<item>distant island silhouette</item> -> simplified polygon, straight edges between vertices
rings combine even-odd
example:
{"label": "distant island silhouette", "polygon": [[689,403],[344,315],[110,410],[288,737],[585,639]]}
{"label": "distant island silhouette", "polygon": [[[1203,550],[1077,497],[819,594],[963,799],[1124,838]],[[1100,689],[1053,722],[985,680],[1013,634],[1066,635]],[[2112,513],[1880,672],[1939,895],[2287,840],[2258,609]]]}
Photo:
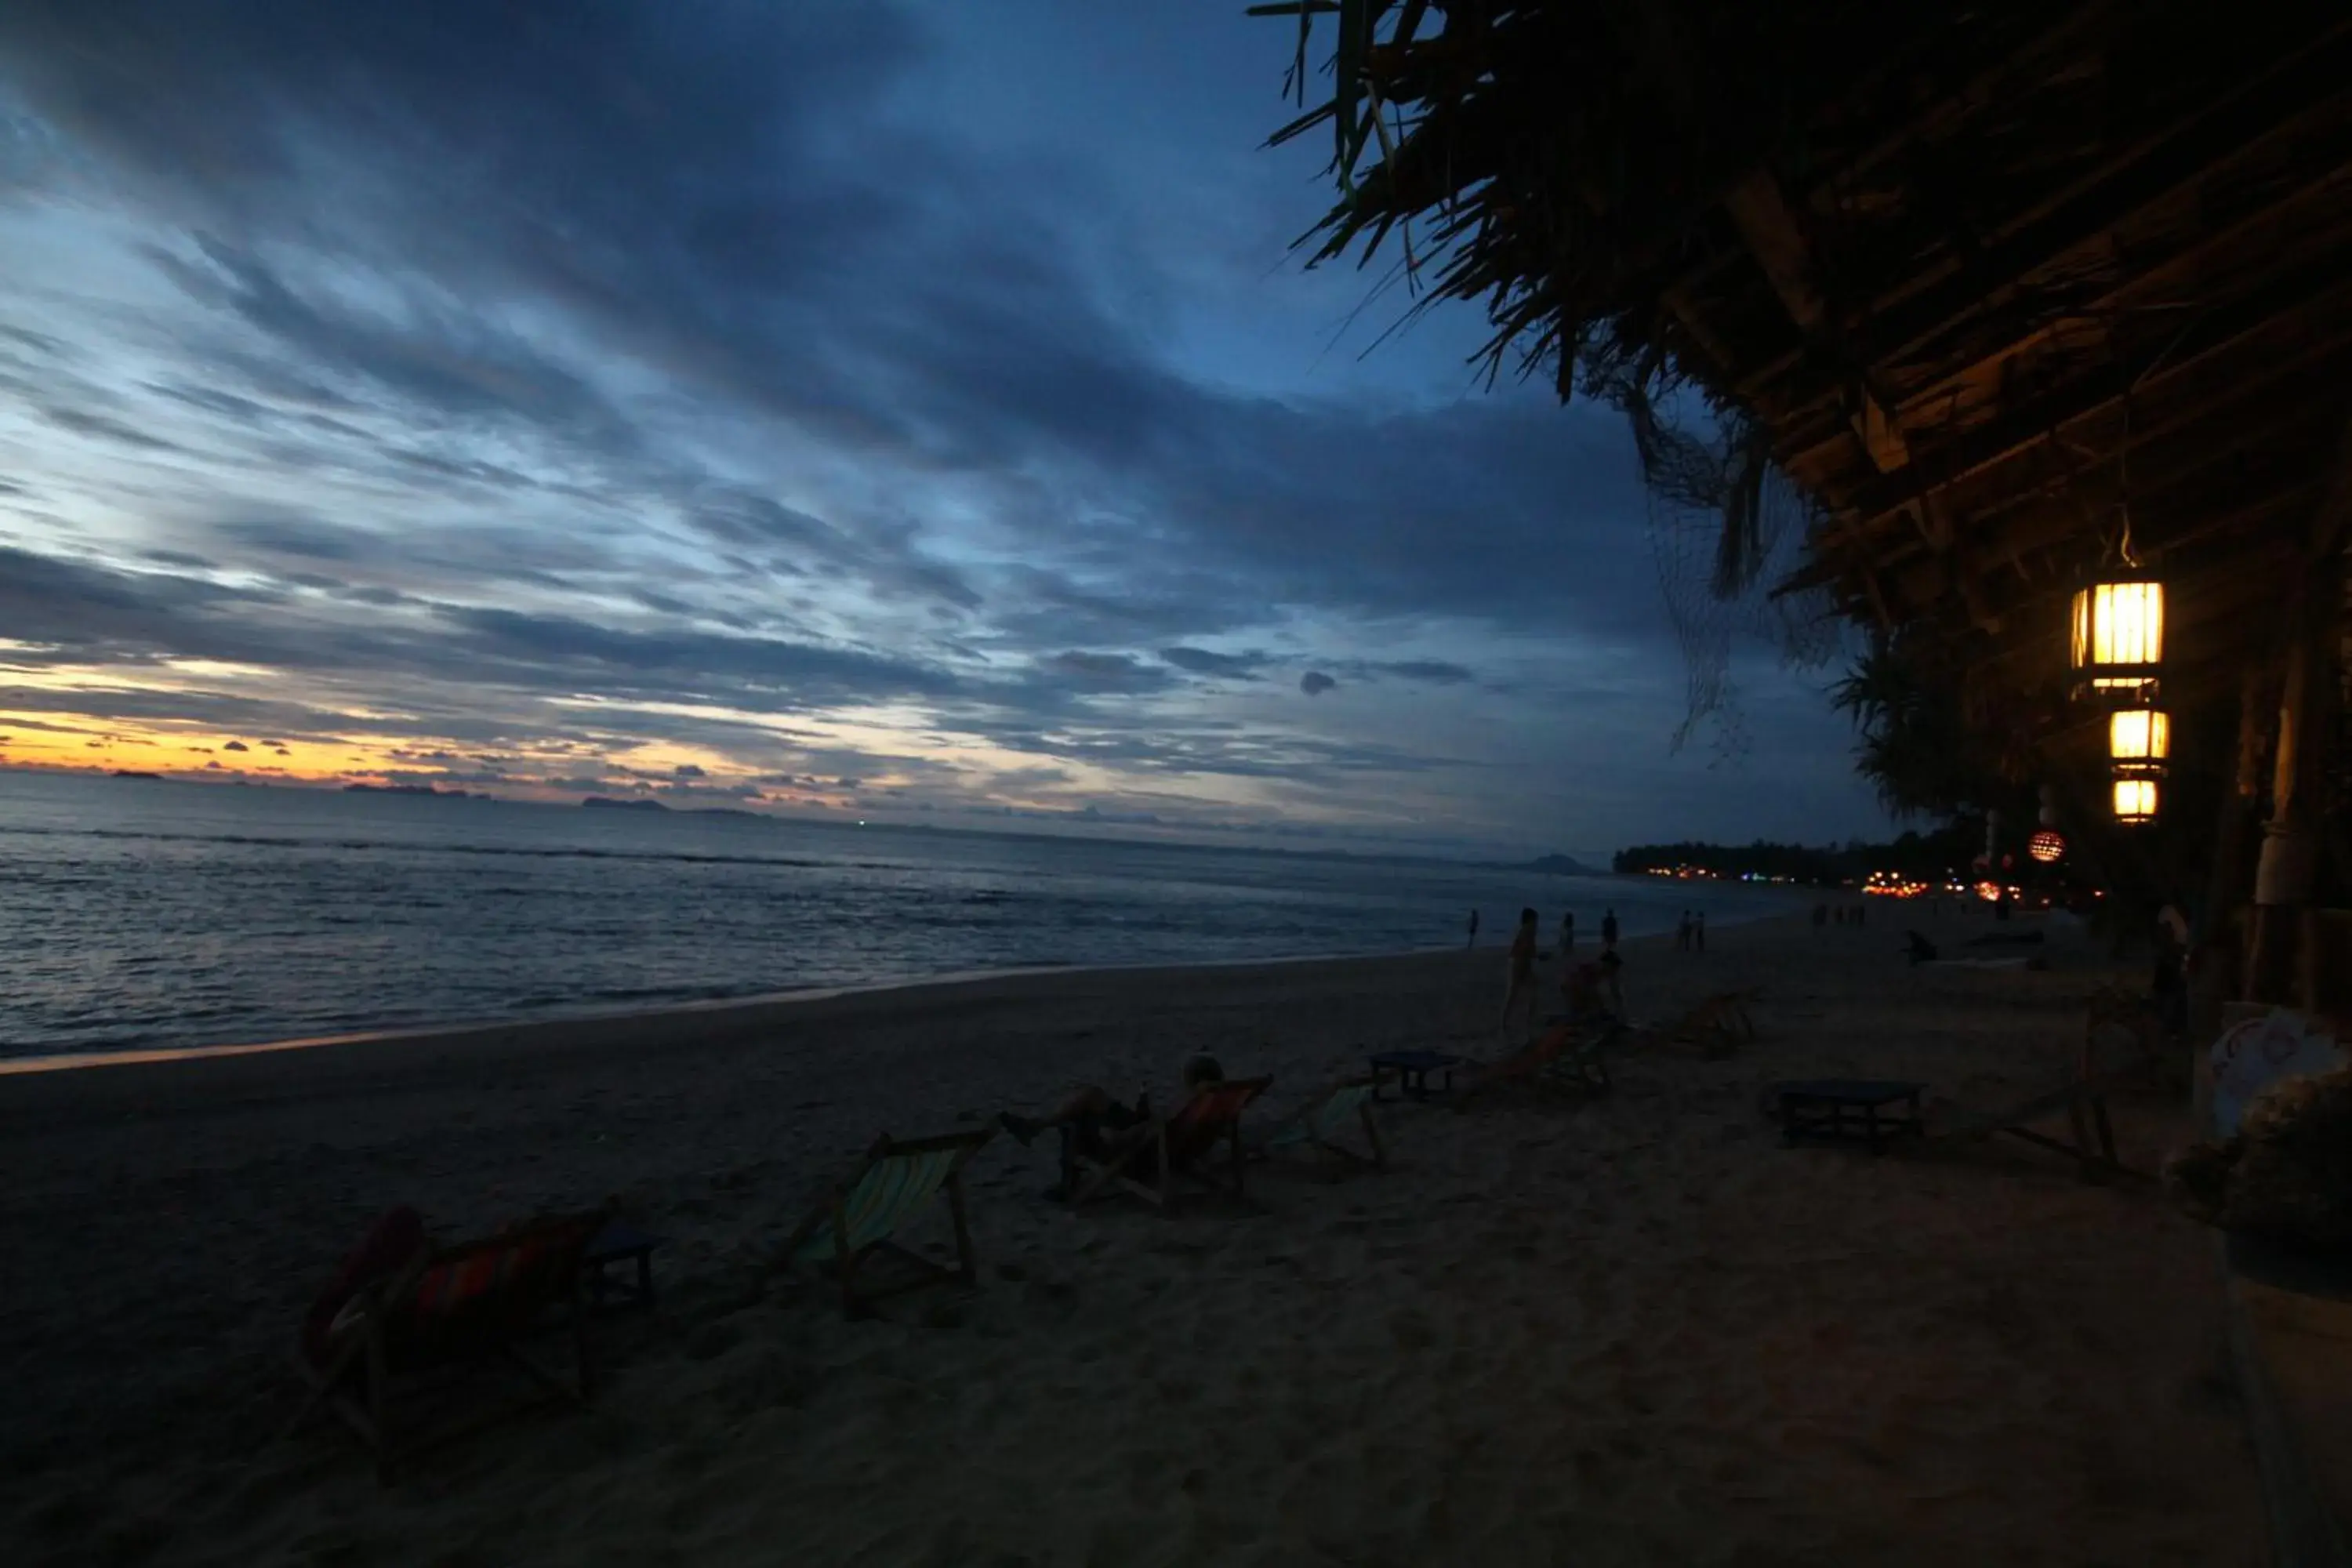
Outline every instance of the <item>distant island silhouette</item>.
{"label": "distant island silhouette", "polygon": [[1591,875],[1599,874],[1592,868],[1569,856],[1561,854],[1553,854],[1541,857],[1528,864],[1527,868],[1548,873],[1573,875]]}
{"label": "distant island silhouette", "polygon": [[[464,790],[443,790],[426,784],[393,784],[383,785],[363,783],[352,783],[343,785],[344,793],[378,794],[397,795],[457,799],[475,798]],[[486,795],[479,798],[491,798]]]}
{"label": "distant island silhouette", "polygon": [[120,778],[160,781],[163,775],[154,772],[125,769],[117,769],[112,771],[110,776]]}
{"label": "distant island silhouette", "polygon": [[648,798],[622,799],[599,795],[591,795],[582,799],[581,805],[584,808],[595,808],[665,812],[670,809],[659,801]]}

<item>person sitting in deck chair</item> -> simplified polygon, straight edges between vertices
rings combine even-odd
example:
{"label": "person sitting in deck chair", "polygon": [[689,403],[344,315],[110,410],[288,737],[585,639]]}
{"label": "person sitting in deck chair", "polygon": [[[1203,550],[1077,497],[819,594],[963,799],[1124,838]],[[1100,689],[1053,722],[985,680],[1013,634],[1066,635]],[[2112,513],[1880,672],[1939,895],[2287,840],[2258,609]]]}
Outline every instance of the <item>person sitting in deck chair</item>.
{"label": "person sitting in deck chair", "polygon": [[[1070,1092],[1046,1116],[1033,1119],[1007,1111],[997,1118],[1006,1131],[1026,1147],[1049,1128],[1060,1133],[1060,1180],[1047,1195],[1061,1199],[1076,1190],[1080,1158],[1104,1159],[1111,1147],[1112,1136],[1146,1123],[1150,1118],[1150,1094],[1139,1094],[1131,1108],[1096,1085],[1083,1085]],[[1202,1088],[1225,1080],[1221,1064],[1211,1055],[1197,1053],[1185,1059],[1180,1079],[1187,1100]]]}

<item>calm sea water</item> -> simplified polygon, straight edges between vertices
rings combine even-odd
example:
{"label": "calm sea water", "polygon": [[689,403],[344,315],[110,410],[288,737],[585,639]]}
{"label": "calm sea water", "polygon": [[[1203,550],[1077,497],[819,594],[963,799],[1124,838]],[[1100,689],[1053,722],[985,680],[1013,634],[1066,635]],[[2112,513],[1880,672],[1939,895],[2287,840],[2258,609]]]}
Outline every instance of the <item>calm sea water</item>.
{"label": "calm sea water", "polygon": [[[1612,903],[1629,935],[1669,927],[1690,890],[1641,881],[1394,860],[1347,860],[1218,848],[807,824],[706,814],[601,811],[488,802],[0,772],[0,1056],[233,1043],[362,1029],[533,1016],[1023,966],[1176,963],[1386,952],[1459,943],[1467,910],[1483,910],[1482,942],[1496,943],[1521,903],[1543,909],[1548,940],[1565,908],[1590,931]],[[1769,890],[1725,888],[1706,894],[1710,921],[1727,921],[1787,907]]]}

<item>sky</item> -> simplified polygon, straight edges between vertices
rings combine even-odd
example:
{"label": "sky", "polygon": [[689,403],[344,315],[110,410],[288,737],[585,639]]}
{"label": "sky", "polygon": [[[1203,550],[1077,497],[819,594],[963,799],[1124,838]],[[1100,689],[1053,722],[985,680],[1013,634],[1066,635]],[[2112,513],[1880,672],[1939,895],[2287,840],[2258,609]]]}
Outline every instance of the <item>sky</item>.
{"label": "sky", "polygon": [[1814,672],[1742,648],[1740,743],[1675,742],[1686,701],[1629,439],[1617,416],[1468,363],[1486,334],[1475,307],[1441,306],[1390,336],[1409,300],[1374,268],[1304,268],[1289,244],[1329,205],[1321,140],[1267,150],[1294,32],[1229,5],[548,0],[10,0],[0,32],[0,761],[231,777],[431,784],[550,800],[589,793],[982,827],[1004,818],[1198,837],[1584,854],[1658,838],[1842,838],[1886,829]]}

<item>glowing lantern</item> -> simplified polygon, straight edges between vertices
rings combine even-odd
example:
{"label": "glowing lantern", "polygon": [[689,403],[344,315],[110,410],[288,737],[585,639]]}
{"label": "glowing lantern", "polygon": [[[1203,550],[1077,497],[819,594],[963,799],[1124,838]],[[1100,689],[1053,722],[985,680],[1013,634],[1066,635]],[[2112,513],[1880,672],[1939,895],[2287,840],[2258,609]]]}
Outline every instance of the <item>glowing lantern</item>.
{"label": "glowing lantern", "polygon": [[1989,902],[1998,901],[2001,895],[2002,889],[1999,883],[1987,879],[1976,883],[1974,890],[1980,899]]}
{"label": "glowing lantern", "polygon": [[2127,824],[2143,824],[2153,820],[2158,807],[2158,784],[2152,778],[2134,776],[2117,776],[2113,783],[2113,800],[2115,815],[2118,822]]}
{"label": "glowing lantern", "polygon": [[2153,777],[2161,775],[2168,754],[2168,715],[2161,710],[2140,708],[2118,710],[2109,715],[2110,755],[2117,773]]}
{"label": "glowing lantern", "polygon": [[2165,615],[2164,584],[2151,578],[2125,578],[2097,582],[2078,591],[2073,600],[2072,666],[2091,690],[2115,695],[2151,689],[2160,673]]}
{"label": "glowing lantern", "polygon": [[2029,841],[2029,853],[2034,861],[2043,864],[2056,863],[2063,855],[2065,845],[2063,836],[2054,830],[2045,828],[2035,833]]}

